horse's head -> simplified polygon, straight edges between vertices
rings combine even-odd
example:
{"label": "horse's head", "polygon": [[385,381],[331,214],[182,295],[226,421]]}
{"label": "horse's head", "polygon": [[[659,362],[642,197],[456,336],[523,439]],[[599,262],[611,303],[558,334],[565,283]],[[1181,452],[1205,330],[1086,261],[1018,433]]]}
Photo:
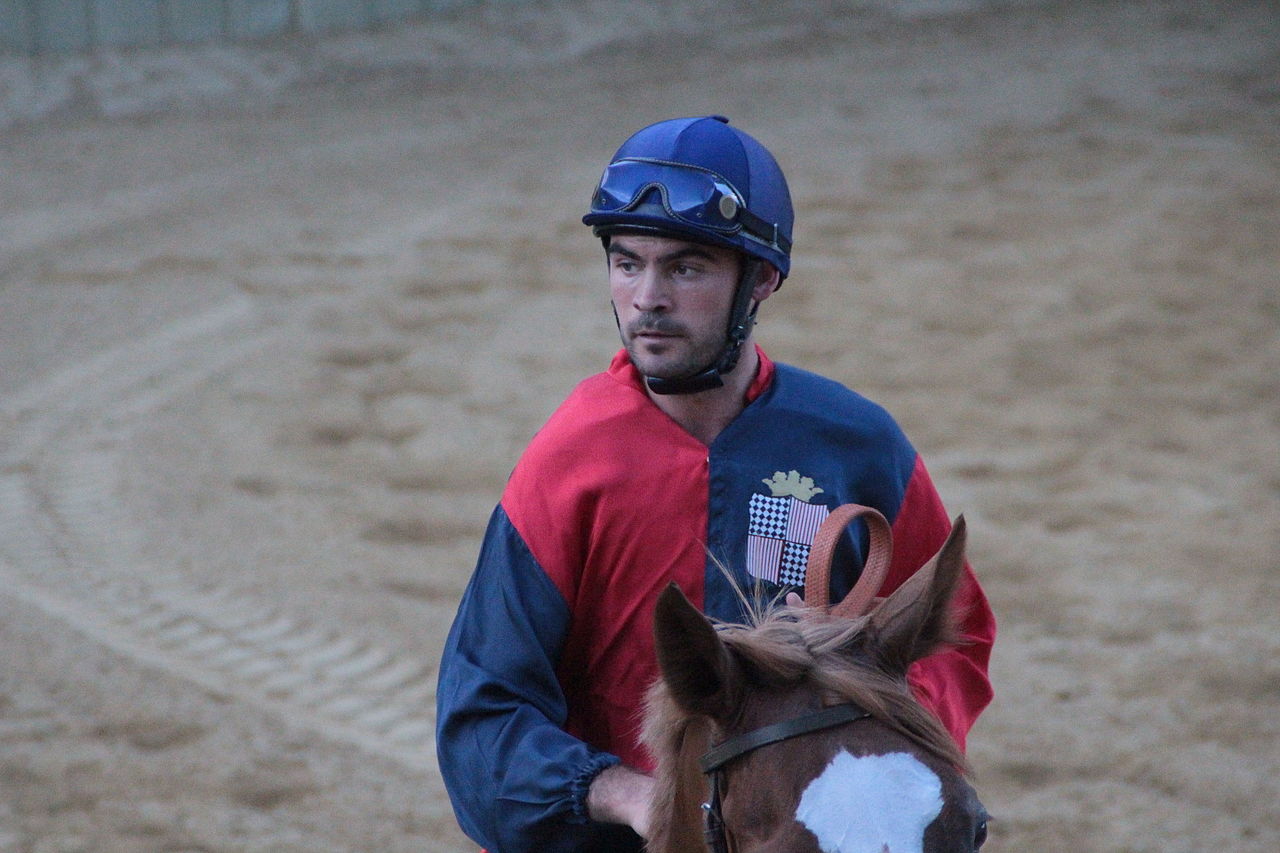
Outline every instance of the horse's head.
{"label": "horse's head", "polygon": [[701,803],[708,799],[704,769],[712,780],[710,801],[723,820],[722,836],[733,853],[974,853],[985,838],[986,813],[964,776],[964,759],[939,722],[913,699],[906,682],[907,666],[950,640],[952,620],[948,605],[962,570],[965,528],[960,518],[940,553],[895,592],[855,619],[833,617],[822,608],[774,607],[746,626],[713,626],[673,584],[660,596],[655,615],[655,636],[662,679],[651,692],[644,737],[658,761],[658,787],[650,851],[661,853],[702,849]]}

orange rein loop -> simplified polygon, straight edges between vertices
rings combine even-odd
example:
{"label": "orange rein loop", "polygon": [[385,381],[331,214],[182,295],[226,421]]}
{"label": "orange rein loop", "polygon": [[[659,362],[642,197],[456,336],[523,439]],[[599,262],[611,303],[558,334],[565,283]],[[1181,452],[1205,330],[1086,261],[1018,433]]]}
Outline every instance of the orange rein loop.
{"label": "orange rein loop", "polygon": [[851,592],[830,610],[831,615],[851,619],[864,615],[873,603],[888,574],[892,553],[892,538],[891,529],[883,514],[873,508],[857,504],[844,504],[833,510],[820,526],[810,550],[806,569],[805,604],[827,610],[829,597],[831,565],[837,544],[845,528],[853,521],[861,518],[866,520],[870,536],[868,553],[861,575]]}

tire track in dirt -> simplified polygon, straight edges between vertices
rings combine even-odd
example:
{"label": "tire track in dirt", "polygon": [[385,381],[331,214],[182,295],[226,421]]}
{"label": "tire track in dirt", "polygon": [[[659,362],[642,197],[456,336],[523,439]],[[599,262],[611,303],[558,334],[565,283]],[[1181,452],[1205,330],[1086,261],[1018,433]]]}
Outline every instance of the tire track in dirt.
{"label": "tire track in dirt", "polygon": [[414,771],[434,770],[434,668],[398,650],[379,647],[330,626],[225,587],[196,588],[168,568],[139,562],[137,536],[123,507],[114,499],[123,462],[119,449],[133,425],[182,392],[231,367],[292,331],[287,324],[268,322],[247,297],[199,316],[173,323],[146,337],[46,377],[0,406],[0,422],[7,436],[0,445],[0,592],[36,607],[128,658],[273,713],[286,723],[391,759]]}

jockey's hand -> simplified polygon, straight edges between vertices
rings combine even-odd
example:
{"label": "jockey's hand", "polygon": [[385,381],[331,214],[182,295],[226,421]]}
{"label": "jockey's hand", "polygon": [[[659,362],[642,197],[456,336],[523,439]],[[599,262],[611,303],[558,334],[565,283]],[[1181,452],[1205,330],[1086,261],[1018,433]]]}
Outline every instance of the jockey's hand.
{"label": "jockey's hand", "polygon": [[633,768],[622,765],[615,765],[604,770],[592,781],[587,796],[588,813],[592,820],[628,825],[643,839],[649,838],[651,802],[654,784],[654,778]]}

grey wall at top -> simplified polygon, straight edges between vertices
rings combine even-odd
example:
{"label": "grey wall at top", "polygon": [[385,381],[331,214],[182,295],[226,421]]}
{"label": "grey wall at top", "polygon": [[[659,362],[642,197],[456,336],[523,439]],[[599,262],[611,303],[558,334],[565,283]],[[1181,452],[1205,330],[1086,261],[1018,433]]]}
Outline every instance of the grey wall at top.
{"label": "grey wall at top", "polygon": [[122,48],[249,40],[285,34],[304,34],[360,29],[465,5],[468,0],[0,0],[0,52],[15,54],[75,53],[102,47]]}

